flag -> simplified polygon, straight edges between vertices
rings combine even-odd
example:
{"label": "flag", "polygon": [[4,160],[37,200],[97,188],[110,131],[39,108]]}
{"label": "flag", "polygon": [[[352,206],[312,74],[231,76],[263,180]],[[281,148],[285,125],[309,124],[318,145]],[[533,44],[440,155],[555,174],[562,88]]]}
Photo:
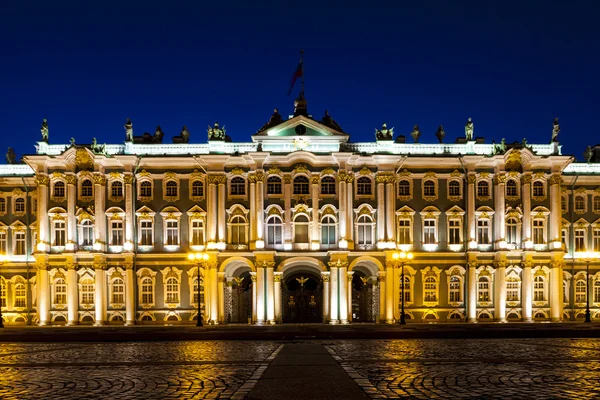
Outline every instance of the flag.
{"label": "flag", "polygon": [[303,62],[301,58],[296,70],[293,75],[291,80],[291,84],[288,92],[288,96],[290,95],[297,79],[298,78],[303,76]]}

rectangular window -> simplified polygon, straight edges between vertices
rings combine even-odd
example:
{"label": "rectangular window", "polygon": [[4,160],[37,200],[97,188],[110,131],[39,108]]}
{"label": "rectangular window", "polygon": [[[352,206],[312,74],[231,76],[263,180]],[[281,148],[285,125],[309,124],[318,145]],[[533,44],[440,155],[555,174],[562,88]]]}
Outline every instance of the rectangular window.
{"label": "rectangular window", "polygon": [[536,244],[543,244],[545,243],[544,232],[544,220],[537,219],[533,221],[533,243]]}
{"label": "rectangular window", "polygon": [[0,254],[7,254],[7,234],[6,230],[1,230],[0,233]]}
{"label": "rectangular window", "polygon": [[433,278],[430,277],[425,280],[424,287],[424,301],[427,302],[433,302],[437,301],[437,281]]}
{"label": "rectangular window", "polygon": [[123,244],[123,222],[121,221],[112,221],[111,226],[111,240],[110,245],[115,246],[122,246]]}
{"label": "rectangular window", "polygon": [[13,255],[25,255],[26,253],[25,244],[26,240],[25,233],[24,231],[15,232],[14,238],[15,240],[14,251]]}
{"label": "rectangular window", "polygon": [[596,252],[600,252],[600,229],[595,228],[594,230],[593,228],[593,251]]}
{"label": "rectangular window", "polygon": [[581,229],[576,229],[575,232],[575,251],[578,252],[584,252],[586,251],[585,238],[585,230]]}
{"label": "rectangular window", "polygon": [[449,221],[449,234],[448,243],[453,245],[457,245],[461,244],[461,221],[458,219],[452,219],[450,220]]}
{"label": "rectangular window", "polygon": [[408,219],[400,219],[398,223],[398,243],[401,244],[411,244],[411,221]]}
{"label": "rectangular window", "polygon": [[512,302],[520,301],[519,300],[519,283],[518,281],[509,280],[506,284],[507,295],[506,300]]}
{"label": "rectangular window", "polygon": [[140,246],[153,246],[153,220],[140,220]]}
{"label": "rectangular window", "polygon": [[53,245],[56,246],[65,246],[66,242],[66,226],[65,221],[54,221],[54,241]]}
{"label": "rectangular window", "polygon": [[203,224],[201,220],[193,220],[192,223],[192,239],[191,241],[192,245],[197,246],[204,245],[204,231]]}
{"label": "rectangular window", "polygon": [[461,302],[461,284],[460,280],[461,279],[456,276],[452,276],[450,280],[449,302]]}
{"label": "rectangular window", "polygon": [[166,243],[164,243],[168,246],[175,246],[179,245],[178,230],[178,221],[174,220],[170,220],[166,221]]}
{"label": "rectangular window", "polygon": [[477,232],[478,244],[481,245],[486,245],[490,244],[490,238],[489,229],[490,227],[489,220],[483,219],[481,219],[477,221]]}
{"label": "rectangular window", "polygon": [[15,286],[15,301],[14,303],[15,307],[20,307],[18,308],[26,307],[26,288],[24,284],[20,283]]}
{"label": "rectangular window", "polygon": [[436,220],[434,219],[427,219],[425,220],[424,221],[424,239],[423,243],[426,244],[435,244],[436,242]]}

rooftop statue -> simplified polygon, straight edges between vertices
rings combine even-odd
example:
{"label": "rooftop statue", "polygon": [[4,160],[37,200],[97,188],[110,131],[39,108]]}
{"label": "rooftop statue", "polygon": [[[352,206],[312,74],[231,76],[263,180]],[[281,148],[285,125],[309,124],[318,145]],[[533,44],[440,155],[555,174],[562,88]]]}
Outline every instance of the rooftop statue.
{"label": "rooftop statue", "polygon": [[418,143],[418,141],[421,135],[421,133],[417,124],[415,126],[414,124],[413,131],[411,132],[411,136],[413,137],[415,143]]}
{"label": "rooftop statue", "polygon": [[9,146],[6,155],[6,160],[7,164],[16,164],[16,155],[13,148]]}
{"label": "rooftop statue", "polygon": [[179,135],[174,137],[173,138],[173,143],[188,143],[189,141],[189,137],[190,135],[186,125],[184,125]]}
{"label": "rooftop statue", "polygon": [[127,118],[125,123],[124,126],[126,133],[126,142],[133,142],[133,128],[131,120],[128,118]]}
{"label": "rooftop statue", "polygon": [[584,157],[585,159],[588,163],[591,162],[593,156],[593,152],[591,146],[588,145],[584,153]]}
{"label": "rooftop statue", "polygon": [[280,114],[279,113],[277,108],[275,108],[273,113],[270,118],[268,122],[261,127],[257,132],[261,132],[280,124],[284,121]]}
{"label": "rooftop statue", "polygon": [[216,121],[212,129],[209,125],[207,130],[208,134],[208,140],[225,140],[226,138],[226,131],[224,125],[222,128],[218,126],[220,125]]}
{"label": "rooftop statue", "polygon": [[322,119],[322,123],[336,130],[341,132],[343,131],[342,129],[336,121],[329,115],[328,110],[325,110],[325,113]]}
{"label": "rooftop statue", "polygon": [[91,143],[90,148],[93,153],[100,154],[105,152],[105,148],[106,144],[100,145],[97,142],[96,138],[94,137],[92,140],[92,145]]}
{"label": "rooftop statue", "polygon": [[472,121],[472,118],[469,117],[467,122],[465,125],[465,132],[466,140],[468,141],[472,141],[473,139],[474,129],[474,125]]}
{"label": "rooftop statue", "polygon": [[376,138],[378,140],[392,140],[394,135],[393,128],[388,129],[386,123],[384,122],[380,130],[376,129],[375,128]]}
{"label": "rooftop statue", "polygon": [[70,139],[70,146],[75,146],[75,139],[76,138],[72,137]]}
{"label": "rooftop statue", "polygon": [[153,136],[153,142],[156,143],[162,143],[163,138],[164,134],[160,126],[161,125],[158,125]]}
{"label": "rooftop statue", "polygon": [[42,124],[41,129],[41,133],[42,137],[41,141],[47,143],[49,140],[49,132],[47,120],[48,119],[44,118]]}
{"label": "rooftop statue", "polygon": [[443,140],[445,136],[445,132],[442,125],[440,125],[437,130],[436,132],[436,136],[438,139],[439,143],[443,143]]}
{"label": "rooftop statue", "polygon": [[558,140],[557,138],[560,131],[560,127],[559,123],[558,118],[555,118],[553,122],[553,128],[551,142],[558,142]]}

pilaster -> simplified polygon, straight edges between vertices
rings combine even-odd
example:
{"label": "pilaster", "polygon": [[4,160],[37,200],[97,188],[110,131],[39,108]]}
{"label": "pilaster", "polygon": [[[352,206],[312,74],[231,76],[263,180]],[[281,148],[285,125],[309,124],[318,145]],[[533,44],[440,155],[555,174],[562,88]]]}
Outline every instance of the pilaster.
{"label": "pilaster", "polygon": [[473,323],[477,323],[477,281],[476,274],[477,262],[475,254],[468,254],[468,318],[468,322]]}
{"label": "pilaster", "polygon": [[106,273],[107,263],[103,256],[94,256],[95,282],[95,321],[94,326],[101,326],[105,324],[106,320],[106,309],[107,305],[106,290],[107,285],[106,278]]}
{"label": "pilaster", "polygon": [[102,175],[97,174],[93,176],[94,184],[94,211],[95,215],[94,222],[95,237],[94,250],[96,251],[105,252],[107,249],[106,226],[105,208],[106,196],[106,178]]}
{"label": "pilaster", "polygon": [[36,175],[37,191],[37,202],[38,200],[37,208],[38,242],[36,251],[41,252],[48,252],[50,249],[50,238],[48,214],[47,215],[48,205],[49,177],[45,174],[40,173]]}
{"label": "pilaster", "polygon": [[132,186],[133,182],[133,175],[128,174],[124,176],[125,192],[125,241],[124,250],[130,252],[134,251],[134,231],[135,227],[133,223],[134,221],[133,217],[134,213],[133,204],[134,206],[133,197],[133,190]]}
{"label": "pilaster", "polygon": [[126,312],[126,317],[125,326],[131,326],[135,324],[135,288],[136,282],[134,277],[133,264],[133,260],[131,259],[124,263],[125,270],[126,274],[125,290]]}
{"label": "pilaster", "polygon": [[38,310],[39,325],[44,326],[50,324],[50,300],[51,302],[50,293],[49,276],[48,269],[49,265],[47,262],[47,257],[40,257],[36,259],[38,279],[38,300],[37,304]]}
{"label": "pilaster", "polygon": [[75,207],[76,205],[76,177],[73,175],[66,175],[67,187],[67,249],[71,251],[75,250],[76,246],[77,236],[77,224]]}
{"label": "pilaster", "polygon": [[79,306],[78,291],[77,266],[76,261],[74,257],[69,257],[66,261],[65,265],[67,269],[67,300],[68,318],[67,325],[71,326],[73,325],[77,325],[79,320],[78,315],[78,304]]}
{"label": "pilaster", "polygon": [[533,247],[531,229],[531,184],[532,178],[531,173],[525,173],[521,179],[523,207],[522,212],[522,240],[524,249],[530,249]]}

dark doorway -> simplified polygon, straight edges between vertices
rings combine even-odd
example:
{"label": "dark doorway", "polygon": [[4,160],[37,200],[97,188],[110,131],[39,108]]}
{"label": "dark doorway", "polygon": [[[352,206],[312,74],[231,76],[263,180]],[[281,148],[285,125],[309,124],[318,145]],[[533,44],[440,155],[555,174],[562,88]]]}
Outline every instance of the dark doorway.
{"label": "dark doorway", "polygon": [[355,271],[352,280],[352,314],[353,322],[374,322],[373,313],[373,285],[372,280],[367,277],[362,271]]}
{"label": "dark doorway", "polygon": [[235,323],[248,323],[248,319],[252,317],[252,282],[250,272],[244,272],[238,277],[232,279],[232,309],[230,322]]}
{"label": "dark doorway", "polygon": [[307,272],[290,275],[285,281],[282,290],[282,299],[283,323],[321,323],[323,318],[322,310],[323,304],[323,288],[321,279],[315,275]]}

